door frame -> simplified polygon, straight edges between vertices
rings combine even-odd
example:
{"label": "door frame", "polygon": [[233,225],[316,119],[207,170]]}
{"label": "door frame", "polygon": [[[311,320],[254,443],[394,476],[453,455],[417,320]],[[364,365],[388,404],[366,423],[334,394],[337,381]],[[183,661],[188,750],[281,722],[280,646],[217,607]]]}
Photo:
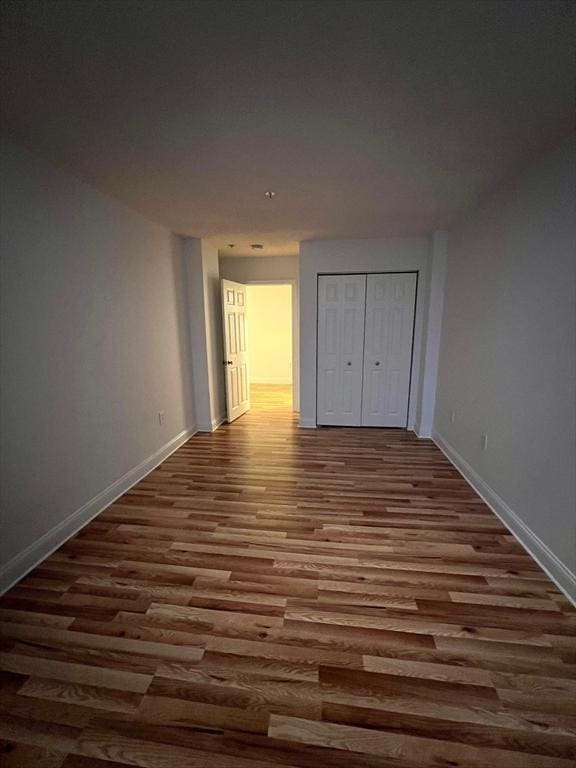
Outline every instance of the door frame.
{"label": "door frame", "polygon": [[[292,285],[292,305],[292,390],[293,410],[300,411],[299,372],[300,353],[299,334],[299,308],[298,281],[295,279],[271,279],[269,280],[244,280],[242,284],[249,285]],[[248,328],[250,321],[249,316],[248,319]]]}
{"label": "door frame", "polygon": [[[420,354],[421,339],[417,337],[418,328],[417,324],[419,305],[420,269],[396,269],[394,270],[370,270],[318,272],[316,276],[316,326],[315,337],[316,344],[315,377],[315,396],[316,426],[321,426],[317,424],[318,382],[318,339],[319,317],[319,278],[323,276],[354,275],[414,274],[416,279],[412,333],[412,342],[409,385],[407,416],[407,422],[404,429],[414,430],[414,424],[417,394],[414,385],[414,380],[416,351]],[[402,427],[393,427],[397,429],[403,429]]]}

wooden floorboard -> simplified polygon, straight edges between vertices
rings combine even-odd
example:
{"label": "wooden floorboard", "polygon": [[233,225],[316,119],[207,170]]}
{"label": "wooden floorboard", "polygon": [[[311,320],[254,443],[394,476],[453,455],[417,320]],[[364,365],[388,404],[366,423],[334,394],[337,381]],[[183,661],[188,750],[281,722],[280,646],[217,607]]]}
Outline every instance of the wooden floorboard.
{"label": "wooden floorboard", "polygon": [[4,768],[108,768],[130,765],[146,768],[263,768],[270,766],[329,768],[495,768],[567,768],[576,764],[576,611],[433,444],[402,430],[335,428],[299,430],[286,387],[254,387],[252,410],[233,424],[192,439],[0,598],[0,760]]}

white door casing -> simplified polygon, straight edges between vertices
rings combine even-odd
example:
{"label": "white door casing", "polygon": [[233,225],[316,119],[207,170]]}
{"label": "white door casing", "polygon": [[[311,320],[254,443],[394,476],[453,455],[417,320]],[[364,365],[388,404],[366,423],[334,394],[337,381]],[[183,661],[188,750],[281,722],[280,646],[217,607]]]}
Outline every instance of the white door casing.
{"label": "white door casing", "polygon": [[227,421],[231,422],[250,409],[249,391],[247,341],[247,305],[246,286],[223,278],[222,282],[222,308],[223,318],[224,360],[226,388]]}
{"label": "white door casing", "polygon": [[356,426],[361,424],[365,297],[366,293],[366,275],[323,275],[318,277],[318,367],[317,390],[317,423],[321,425],[343,425]]}
{"label": "white door casing", "polygon": [[416,289],[416,273],[385,274],[369,274],[367,277],[362,405],[362,426],[407,427]]}

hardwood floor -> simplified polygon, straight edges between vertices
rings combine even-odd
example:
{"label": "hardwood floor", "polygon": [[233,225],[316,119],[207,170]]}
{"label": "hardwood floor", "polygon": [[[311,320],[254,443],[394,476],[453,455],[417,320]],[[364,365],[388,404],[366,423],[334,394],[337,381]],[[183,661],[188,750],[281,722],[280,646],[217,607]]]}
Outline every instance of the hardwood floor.
{"label": "hardwood floor", "polygon": [[333,428],[299,431],[284,388],[256,389],[254,411],[211,434],[198,434],[0,599],[0,718],[1,758],[4,768],[111,768],[129,765],[157,768],[373,767],[568,768],[576,759],[576,612],[432,443],[400,430]]}

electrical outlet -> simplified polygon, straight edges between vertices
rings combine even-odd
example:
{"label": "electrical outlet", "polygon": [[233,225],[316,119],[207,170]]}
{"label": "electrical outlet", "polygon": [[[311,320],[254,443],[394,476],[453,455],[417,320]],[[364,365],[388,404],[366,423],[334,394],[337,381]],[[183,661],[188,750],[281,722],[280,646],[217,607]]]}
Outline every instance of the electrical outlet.
{"label": "electrical outlet", "polygon": [[158,419],[159,425],[163,426],[165,419],[165,414],[164,410],[162,410],[158,412]]}
{"label": "electrical outlet", "polygon": [[451,412],[450,410],[450,423],[454,423],[456,420],[456,413],[453,409]]}
{"label": "electrical outlet", "polygon": [[482,434],[481,437],[481,448],[483,451],[487,450],[488,438],[487,434]]}

